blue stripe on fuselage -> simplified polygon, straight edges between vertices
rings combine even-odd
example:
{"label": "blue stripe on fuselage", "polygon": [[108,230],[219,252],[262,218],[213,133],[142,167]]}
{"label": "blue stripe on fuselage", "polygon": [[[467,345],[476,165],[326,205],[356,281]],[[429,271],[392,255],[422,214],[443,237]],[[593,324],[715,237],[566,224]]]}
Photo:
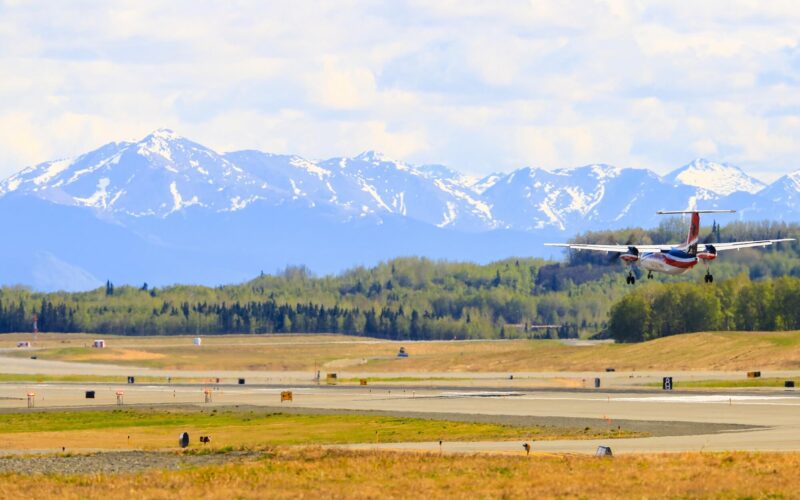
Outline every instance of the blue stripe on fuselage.
{"label": "blue stripe on fuselage", "polygon": [[682,250],[673,248],[673,249],[666,253],[671,257],[681,259],[692,259],[696,256],[689,254],[689,253]]}

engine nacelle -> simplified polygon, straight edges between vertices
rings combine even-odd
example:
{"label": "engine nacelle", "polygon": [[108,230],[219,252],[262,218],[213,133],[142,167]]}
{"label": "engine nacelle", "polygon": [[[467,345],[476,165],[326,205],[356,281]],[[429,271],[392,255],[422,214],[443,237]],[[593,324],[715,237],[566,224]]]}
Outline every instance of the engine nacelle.
{"label": "engine nacelle", "polygon": [[715,259],[717,255],[717,249],[712,245],[706,244],[702,251],[698,251],[697,258],[706,261],[710,261]]}
{"label": "engine nacelle", "polygon": [[639,252],[637,248],[632,246],[628,246],[628,252],[620,254],[620,258],[627,263],[631,263],[635,262],[639,260]]}

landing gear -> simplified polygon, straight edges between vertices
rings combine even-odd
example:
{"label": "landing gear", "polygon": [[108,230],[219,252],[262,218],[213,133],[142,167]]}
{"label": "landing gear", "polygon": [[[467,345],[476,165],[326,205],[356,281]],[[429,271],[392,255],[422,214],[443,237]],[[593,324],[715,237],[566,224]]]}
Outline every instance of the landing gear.
{"label": "landing gear", "polygon": [[647,278],[648,279],[653,279],[653,276],[652,271],[648,271]]}
{"label": "landing gear", "polygon": [[706,273],[704,277],[704,282],[707,283],[713,283],[713,276],[710,271],[710,266],[706,265]]}
{"label": "landing gear", "polygon": [[630,285],[634,285],[636,281],[636,279],[634,275],[631,270],[626,278],[626,283]]}

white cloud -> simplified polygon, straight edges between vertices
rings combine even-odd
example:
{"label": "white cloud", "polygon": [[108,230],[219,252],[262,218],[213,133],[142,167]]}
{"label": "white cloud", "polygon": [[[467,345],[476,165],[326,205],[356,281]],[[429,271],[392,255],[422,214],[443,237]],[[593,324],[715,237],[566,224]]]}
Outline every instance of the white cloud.
{"label": "white cloud", "polygon": [[374,76],[369,69],[361,68],[343,69],[336,57],[325,57],[323,64],[323,69],[311,77],[308,84],[317,102],[323,106],[336,109],[344,109],[361,108],[369,105],[373,102],[376,92],[376,84]]}
{"label": "white cloud", "polygon": [[467,1],[344,2],[158,1],[0,2],[0,177],[39,161],[82,153],[107,141],[138,138],[163,125],[217,149],[257,148],[318,158],[374,148],[412,162],[441,162],[477,175],[527,164],[560,167],[600,161],[670,170],[699,154],[736,163],[768,179],[800,167],[800,91],[800,4],[792,0],[760,2],[754,0],[650,3],[633,0]]}

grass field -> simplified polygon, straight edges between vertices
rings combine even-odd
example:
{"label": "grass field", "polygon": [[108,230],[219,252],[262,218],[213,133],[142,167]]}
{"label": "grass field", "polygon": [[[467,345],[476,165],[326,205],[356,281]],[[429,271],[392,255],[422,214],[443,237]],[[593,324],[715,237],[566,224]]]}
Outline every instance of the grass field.
{"label": "grass field", "polygon": [[[118,383],[123,384],[127,383],[127,376],[81,375],[66,375],[44,374],[16,374],[0,373],[0,382],[33,382],[37,383],[50,382],[89,382]],[[171,377],[171,383],[206,383],[209,379],[182,377]],[[164,383],[168,380],[164,377],[137,376],[136,381],[140,383]]]}
{"label": "grass field", "polygon": [[198,435],[211,435],[211,448],[278,445],[309,445],[378,442],[424,441],[517,440],[576,439],[630,437],[643,435],[624,431],[596,428],[569,429],[539,426],[521,427],[482,423],[473,423],[379,416],[349,415],[308,415],[231,410],[171,411],[148,409],[131,410],[34,412],[0,414],[0,449],[98,449],[155,449],[176,447],[178,434],[185,431],[192,435],[196,448]]}
{"label": "grass field", "polygon": [[[783,388],[786,378],[766,377],[768,378],[747,378],[731,380],[700,380],[678,381],[673,381],[673,388],[677,389],[698,388],[708,388],[712,389],[723,388]],[[651,383],[645,385],[651,387],[662,387],[661,383]]]}
{"label": "grass field", "polygon": [[129,474],[44,475],[0,474],[0,497],[5,498],[109,498],[306,498],[710,498],[796,498],[800,487],[800,453],[705,453],[623,456],[608,458],[540,455],[534,453],[529,456],[415,454],[371,451],[355,452],[319,449],[277,449],[268,450],[261,458],[221,465],[196,467],[177,471],[157,471]]}
{"label": "grass field", "polygon": [[[800,332],[775,333],[703,333],[680,335],[638,344],[602,344],[587,346],[565,345],[557,341],[391,342],[356,337],[311,335],[305,336],[221,336],[204,338],[202,347],[192,346],[190,337],[104,337],[109,347],[103,350],[86,347],[96,335],[56,334],[41,335],[36,345],[43,348],[35,351],[10,351],[9,355],[28,357],[33,352],[41,359],[87,362],[99,362],[168,369],[216,370],[221,369],[280,370],[350,370],[379,372],[562,371],[598,371],[610,366],[623,371],[663,370],[789,370],[800,369]],[[18,339],[31,336],[1,335],[0,345],[11,345]],[[402,344],[410,353],[410,358],[398,359],[395,355]]]}

